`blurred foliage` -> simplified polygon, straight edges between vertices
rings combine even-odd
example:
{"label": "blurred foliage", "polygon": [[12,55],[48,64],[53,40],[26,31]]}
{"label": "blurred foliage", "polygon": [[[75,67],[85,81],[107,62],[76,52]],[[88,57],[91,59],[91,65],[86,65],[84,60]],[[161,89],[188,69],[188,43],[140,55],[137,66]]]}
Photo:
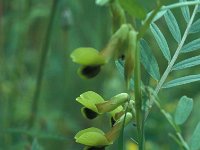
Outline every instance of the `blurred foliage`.
{"label": "blurred foliage", "polygon": [[[41,53],[41,48],[45,40],[44,38],[49,20],[49,16],[51,9],[52,1],[48,0],[1,0],[0,3],[0,150],[37,150],[41,149],[46,150],[65,149],[81,149],[82,147],[74,142],[74,136],[77,131],[92,126],[107,130],[105,123],[109,124],[108,118],[101,116],[93,121],[88,121],[83,118],[80,111],[80,106],[75,100],[81,93],[92,90],[108,98],[125,91],[123,80],[117,72],[113,63],[103,67],[103,71],[95,79],[89,80],[84,80],[78,77],[76,71],[78,66],[72,63],[69,56],[73,49],[80,47],[93,47],[97,49],[102,49],[105,45],[110,37],[111,33],[111,20],[109,11],[107,7],[100,7],[95,5],[95,1],[91,0],[78,1],[70,0],[60,0],[57,10],[53,26],[52,36],[45,68],[38,108],[38,114],[36,123],[33,129],[28,129],[27,122],[30,116],[30,111],[34,92]],[[183,94],[194,98],[194,105],[196,108],[183,130],[186,137],[191,135],[199,118],[198,118],[200,111],[198,108],[199,100],[199,82],[190,85],[186,85],[168,90],[163,90],[160,95],[162,104],[168,112],[174,112],[177,101]],[[146,128],[147,150],[171,149],[177,149],[176,144],[166,135],[172,130],[166,121],[155,107],[147,121]],[[125,131],[125,138],[128,142],[127,149],[134,149],[134,142],[130,143],[131,138],[135,137],[136,132],[134,126],[130,125]],[[155,6],[149,1],[144,4],[148,12]],[[183,19],[177,10],[176,14],[179,21]],[[159,64],[166,64],[163,59],[159,59]],[[190,72],[197,72],[198,67],[194,67]],[[161,54],[157,51],[154,51],[158,59]],[[180,72],[176,74],[176,72],[171,75],[174,77],[179,76]],[[143,76],[145,82],[150,82],[146,76]],[[166,30],[161,21],[160,26],[163,30]],[[109,149],[116,149],[116,145],[112,145]],[[180,73],[187,74],[187,70]],[[170,46],[175,43],[169,43]],[[167,37],[171,38],[171,34]],[[149,38],[150,43],[152,38]]]}

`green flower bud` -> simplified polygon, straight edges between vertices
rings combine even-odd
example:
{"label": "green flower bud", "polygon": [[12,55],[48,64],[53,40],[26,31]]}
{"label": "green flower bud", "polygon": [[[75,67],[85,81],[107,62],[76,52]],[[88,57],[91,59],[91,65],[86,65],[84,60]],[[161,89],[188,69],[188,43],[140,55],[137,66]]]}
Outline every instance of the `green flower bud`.
{"label": "green flower bud", "polygon": [[124,52],[124,47],[124,46],[127,47],[124,45],[127,45],[126,41],[127,41],[129,30],[130,32],[130,28],[129,25],[125,24],[123,24],[112,36],[109,42],[105,48],[101,52],[101,54],[107,58],[108,61],[111,57],[116,56],[118,57],[122,53],[124,53],[122,52],[121,51],[122,48]]}
{"label": "green flower bud", "polygon": [[79,131],[75,136],[75,139],[77,143],[83,144],[83,145],[91,147],[95,147],[99,148],[104,147],[113,143],[109,141],[108,140],[105,135],[105,133],[101,130],[97,128],[92,127],[90,128]]}
{"label": "green flower bud", "polygon": [[[117,108],[112,111],[109,112],[110,114],[114,119],[114,120],[118,120],[121,116],[119,115],[122,111],[123,113],[123,107],[122,106],[118,106]],[[119,118],[119,116],[120,116],[120,117]]]}
{"label": "green flower bud", "polygon": [[124,70],[125,68],[124,73],[124,75],[127,87],[129,87],[130,80],[133,74],[134,66],[134,54],[137,47],[137,34],[139,34],[135,31],[133,30],[129,32],[129,44],[128,49],[125,55],[125,63]]}
{"label": "green flower bud", "polygon": [[[106,133],[106,136],[109,141],[113,141],[117,139],[120,134],[123,124],[124,120],[125,114],[118,120],[117,121],[109,132]],[[132,119],[132,114],[128,112],[127,114],[126,112],[126,116],[124,126],[126,126]]]}
{"label": "green flower bud", "polygon": [[127,101],[128,101],[129,95],[126,93],[122,93],[120,94],[119,94],[113,97],[108,101],[106,101],[103,103],[96,104],[98,111],[102,113],[109,112],[115,109],[119,106],[123,104]]}
{"label": "green flower bud", "polygon": [[124,113],[123,107],[121,106],[118,107],[112,111],[110,112],[109,112],[111,116],[110,120],[112,128],[116,122]]}

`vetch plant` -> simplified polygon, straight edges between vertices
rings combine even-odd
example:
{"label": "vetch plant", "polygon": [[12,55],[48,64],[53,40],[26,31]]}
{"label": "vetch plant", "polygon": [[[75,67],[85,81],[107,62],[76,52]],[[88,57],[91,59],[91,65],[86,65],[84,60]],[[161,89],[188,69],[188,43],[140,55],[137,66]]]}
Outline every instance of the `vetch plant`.
{"label": "vetch plant", "polygon": [[[161,106],[159,96],[160,90],[198,81],[200,80],[200,74],[194,74],[167,80],[171,72],[189,68],[200,64],[200,56],[195,56],[176,62],[180,56],[200,49],[200,41],[199,37],[191,41],[186,41],[189,35],[200,32],[200,19],[196,17],[200,11],[200,0],[191,1],[181,0],[177,3],[165,6],[163,1],[153,1],[156,5],[155,9],[148,13],[145,10],[144,6],[137,0],[96,0],[96,4],[102,6],[108,6],[111,10],[113,26],[113,34],[105,47],[100,51],[86,47],[75,49],[71,54],[72,61],[81,65],[79,72],[80,75],[87,78],[94,78],[100,71],[101,67],[111,61],[115,61],[116,67],[123,76],[128,93],[121,93],[107,100],[98,94],[92,91],[88,91],[80,95],[76,100],[83,105],[81,111],[84,117],[89,119],[93,119],[100,115],[109,114],[111,121],[111,128],[107,133],[101,130],[93,127],[80,131],[75,135],[76,142],[84,145],[86,149],[104,149],[115,142],[119,136],[119,145],[118,149],[123,149],[123,131],[127,124],[131,122],[136,126],[137,132],[137,139],[134,139],[138,145],[139,150],[145,150],[145,124],[153,105],[156,105],[174,130],[174,133],[169,134],[172,139],[180,146],[180,149],[191,150],[196,150],[200,149],[200,145],[198,141],[200,137],[200,125],[198,124],[192,136],[189,141],[185,140],[182,134],[180,125],[184,124],[190,115],[193,108],[193,99],[183,95],[180,99],[173,116],[169,113]],[[161,73],[158,63],[152,49],[156,43],[167,63],[166,69]],[[169,45],[164,31],[157,26],[161,18],[164,20],[168,30],[177,46],[176,49]],[[182,31],[172,9],[180,10],[186,24],[186,28]],[[146,84],[142,81],[141,64],[154,82]],[[151,36],[154,43],[150,45],[145,35],[148,33]],[[140,26],[127,21],[127,17],[134,19],[134,22],[140,22]]]}

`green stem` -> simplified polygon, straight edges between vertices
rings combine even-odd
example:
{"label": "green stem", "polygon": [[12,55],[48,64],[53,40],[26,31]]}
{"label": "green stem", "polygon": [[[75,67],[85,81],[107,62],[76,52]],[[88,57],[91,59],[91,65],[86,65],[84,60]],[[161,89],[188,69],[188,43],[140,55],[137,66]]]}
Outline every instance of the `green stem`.
{"label": "green stem", "polygon": [[140,28],[138,36],[138,40],[141,39],[149,28],[149,26],[156,15],[160,10],[161,6],[162,5],[158,5],[156,9],[154,10],[153,11],[146,21],[144,23],[142,27]]}
{"label": "green stem", "polygon": [[190,150],[189,146],[187,144],[181,134],[179,129],[176,124],[173,123],[171,119],[170,121],[168,117],[166,114],[165,110],[161,108],[161,106],[158,100],[159,99],[154,99],[154,102],[161,112],[162,115],[163,113],[163,115],[169,123],[173,128],[175,130],[176,134],[176,136],[179,138],[176,140],[180,140],[177,142],[180,143],[181,146],[186,150]]}
{"label": "green stem", "polygon": [[120,26],[126,22],[126,19],[124,11],[120,5],[118,0],[114,0],[110,3],[110,7],[112,16],[112,20],[113,32],[117,31],[120,27]]}
{"label": "green stem", "polygon": [[52,34],[53,23],[54,17],[55,19],[56,10],[59,0],[54,0],[52,4],[51,12],[50,17],[49,23],[47,29],[45,37],[45,40],[41,51],[42,51],[41,57],[40,59],[40,63],[39,70],[38,72],[36,85],[34,94],[32,103],[31,112],[28,124],[28,128],[34,127],[33,126],[36,119],[38,108],[39,98],[41,90],[42,81],[44,72],[45,64],[49,48],[49,46]]}
{"label": "green stem", "polygon": [[135,86],[134,84],[135,96],[135,102],[136,118],[137,130],[138,134],[139,142],[138,141],[139,145],[139,150],[143,150],[144,148],[144,128],[143,115],[142,106],[141,89],[141,74],[140,57],[140,50],[138,46],[138,42],[137,45],[137,46],[135,50],[135,54],[134,57],[135,55],[134,62],[135,66],[134,71],[134,80]]}

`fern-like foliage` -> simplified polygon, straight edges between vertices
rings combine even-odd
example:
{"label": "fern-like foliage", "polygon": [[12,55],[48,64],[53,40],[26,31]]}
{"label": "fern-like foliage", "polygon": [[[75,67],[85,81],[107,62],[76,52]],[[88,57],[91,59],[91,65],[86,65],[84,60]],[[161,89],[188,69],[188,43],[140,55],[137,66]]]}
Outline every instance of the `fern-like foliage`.
{"label": "fern-like foliage", "polygon": [[[184,55],[186,53],[192,52],[200,49],[200,39],[198,38],[192,41],[185,43],[188,36],[192,34],[200,32],[200,19],[194,18],[199,11],[198,5],[196,5],[191,15],[189,6],[180,7],[182,8],[180,10],[183,16],[184,20],[187,25],[182,36],[180,29],[180,25],[173,13],[173,10],[167,9],[161,10],[150,25],[150,29],[155,40],[164,57],[168,61],[168,65],[165,71],[159,79],[160,74],[158,64],[155,58],[152,54],[153,54],[148,42],[144,41],[144,39],[141,40],[141,59],[145,69],[150,74],[152,78],[158,81],[158,84],[156,88],[156,93],[158,93],[161,88],[170,88],[176,86],[193,82],[200,81],[200,74],[194,75],[190,75],[169,81],[169,82],[165,83],[169,74],[173,71],[177,70],[186,69],[195,66],[200,65],[200,56],[195,56],[181,61],[177,63],[177,59],[178,59],[180,55]],[[163,33],[159,28],[156,23],[156,21],[163,17],[168,28],[168,30],[171,34],[177,44],[177,49],[173,52],[168,44],[168,42]],[[180,0],[180,3],[186,1],[184,0]],[[142,50],[146,50],[145,54]],[[172,57],[171,53],[174,53]]]}

